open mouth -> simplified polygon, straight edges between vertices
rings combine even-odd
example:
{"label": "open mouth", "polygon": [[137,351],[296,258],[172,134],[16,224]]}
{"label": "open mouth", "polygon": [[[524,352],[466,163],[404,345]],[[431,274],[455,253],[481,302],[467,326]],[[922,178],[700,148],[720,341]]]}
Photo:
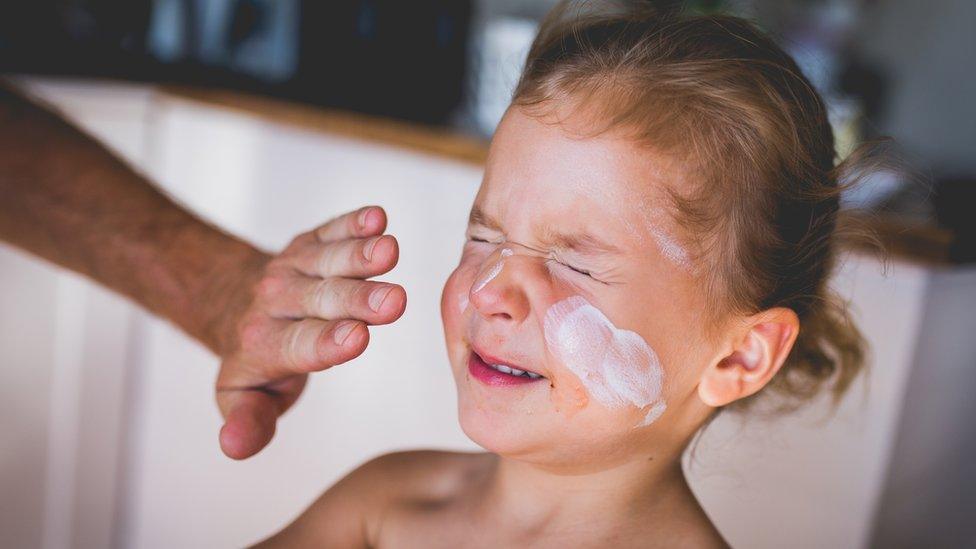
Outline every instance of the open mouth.
{"label": "open mouth", "polygon": [[473,350],[470,354],[468,367],[472,376],[481,381],[491,385],[513,385],[534,382],[547,379],[540,374],[520,368],[489,356],[484,356]]}

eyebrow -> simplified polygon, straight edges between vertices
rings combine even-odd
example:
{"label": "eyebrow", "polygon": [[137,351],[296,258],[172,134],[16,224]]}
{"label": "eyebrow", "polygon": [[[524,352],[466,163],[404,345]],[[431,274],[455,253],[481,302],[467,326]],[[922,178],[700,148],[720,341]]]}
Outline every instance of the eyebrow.
{"label": "eyebrow", "polygon": [[[621,254],[621,249],[592,235],[584,233],[565,233],[553,230],[547,227],[544,231],[542,240],[547,244],[553,247],[570,250],[582,254],[590,255],[601,254]],[[469,225],[478,225],[494,231],[503,232],[501,223],[495,218],[475,205],[471,211],[469,218]]]}
{"label": "eyebrow", "polygon": [[469,225],[479,225],[492,230],[502,232],[502,228],[501,224],[497,219],[483,211],[477,206],[473,206],[469,216]]}

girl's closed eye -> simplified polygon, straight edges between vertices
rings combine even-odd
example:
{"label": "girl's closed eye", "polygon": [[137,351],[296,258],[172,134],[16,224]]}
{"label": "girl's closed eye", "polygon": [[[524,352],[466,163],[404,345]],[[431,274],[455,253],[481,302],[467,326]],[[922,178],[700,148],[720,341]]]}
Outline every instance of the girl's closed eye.
{"label": "girl's closed eye", "polygon": [[[558,267],[571,272],[575,277],[586,278],[607,285],[612,284],[607,281],[594,269],[583,265],[579,262],[562,257],[551,251],[546,261],[548,265],[556,264]],[[467,236],[467,241],[475,245],[488,245],[497,246],[505,243],[506,239],[502,236],[495,236],[478,233],[469,233]],[[545,254],[540,250],[534,250],[540,254]]]}
{"label": "girl's closed eye", "polygon": [[474,243],[499,245],[505,242],[505,237],[498,235],[489,235],[482,233],[469,233],[467,236],[467,240]]}
{"label": "girl's closed eye", "polygon": [[594,278],[591,272],[585,269],[578,267],[566,262],[555,259],[553,261],[575,272],[588,277]]}
{"label": "girl's closed eye", "polygon": [[551,264],[555,263],[559,268],[570,271],[572,275],[578,278],[585,278],[608,286],[612,283],[607,281],[603,275],[597,271],[591,268],[582,266],[580,263],[556,256],[549,259],[548,263]]}

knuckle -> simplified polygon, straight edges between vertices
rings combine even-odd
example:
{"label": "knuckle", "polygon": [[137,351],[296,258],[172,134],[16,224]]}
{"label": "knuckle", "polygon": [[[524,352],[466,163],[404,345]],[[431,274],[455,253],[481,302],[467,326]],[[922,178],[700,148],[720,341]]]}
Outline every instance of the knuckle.
{"label": "knuckle", "polygon": [[279,295],[280,295],[286,284],[284,280],[278,276],[274,275],[267,275],[258,282],[256,288],[256,294],[259,299],[266,300],[272,299]]}
{"label": "knuckle", "polygon": [[315,238],[318,230],[312,230],[298,235],[293,238],[286,247],[286,250],[301,246],[305,243]]}
{"label": "knuckle", "polygon": [[378,238],[372,238],[360,242],[350,250],[349,254],[350,258],[350,264],[353,265],[366,266],[371,262],[367,258],[375,247],[375,245],[378,241]]}
{"label": "knuckle", "polygon": [[361,210],[357,210],[349,213],[344,216],[345,225],[347,229],[350,234],[357,234],[360,229],[360,222],[359,224]]}
{"label": "knuckle", "polygon": [[331,279],[325,279],[316,283],[312,291],[311,298],[313,308],[317,311],[325,311],[329,309],[329,305],[334,301],[335,291],[335,282]]}
{"label": "knuckle", "polygon": [[296,328],[291,330],[285,340],[282,350],[283,358],[288,364],[297,369],[304,371],[307,367],[307,360],[302,352],[302,347],[301,343],[302,337],[302,330],[296,326]]}
{"label": "knuckle", "polygon": [[239,330],[240,344],[243,350],[251,350],[260,346],[266,335],[266,324],[261,316],[257,315],[250,315],[241,322]]}
{"label": "knuckle", "polygon": [[328,238],[330,234],[334,231],[336,224],[342,220],[342,216],[337,216],[329,219],[318,227],[313,232],[315,237],[320,240]]}
{"label": "knuckle", "polygon": [[300,266],[305,263],[304,259],[306,256],[307,244],[302,243],[300,244],[292,244],[272,259],[267,268],[268,271],[281,270],[283,271],[292,269],[295,266]]}
{"label": "knuckle", "polygon": [[332,270],[335,259],[334,245],[327,245],[318,251],[317,256],[314,263],[315,263],[318,272],[324,273],[329,272]]}
{"label": "knuckle", "polygon": [[328,239],[331,226],[331,221],[315,229],[312,233],[314,240],[318,242],[322,242]]}

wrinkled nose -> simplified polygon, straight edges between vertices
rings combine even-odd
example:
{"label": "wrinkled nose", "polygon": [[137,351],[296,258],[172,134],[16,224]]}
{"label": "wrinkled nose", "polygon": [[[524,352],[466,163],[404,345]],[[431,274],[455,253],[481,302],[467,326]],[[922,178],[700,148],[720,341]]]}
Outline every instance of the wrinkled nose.
{"label": "wrinkled nose", "polygon": [[518,281],[516,265],[519,260],[510,247],[503,247],[489,257],[472,285],[469,295],[470,302],[479,314],[488,320],[521,322],[528,316],[530,309],[529,301],[524,289]]}

